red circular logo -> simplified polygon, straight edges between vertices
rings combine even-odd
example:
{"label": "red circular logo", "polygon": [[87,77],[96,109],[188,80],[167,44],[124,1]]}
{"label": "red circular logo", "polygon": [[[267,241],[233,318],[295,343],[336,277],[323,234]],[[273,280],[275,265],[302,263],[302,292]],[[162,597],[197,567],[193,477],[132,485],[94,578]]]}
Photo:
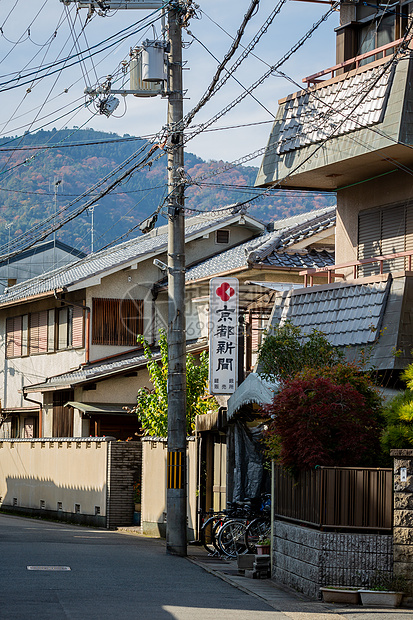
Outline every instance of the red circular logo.
{"label": "red circular logo", "polygon": [[229,300],[235,293],[235,290],[231,287],[229,283],[225,282],[224,282],[216,290],[217,295],[221,298],[221,300],[225,302]]}

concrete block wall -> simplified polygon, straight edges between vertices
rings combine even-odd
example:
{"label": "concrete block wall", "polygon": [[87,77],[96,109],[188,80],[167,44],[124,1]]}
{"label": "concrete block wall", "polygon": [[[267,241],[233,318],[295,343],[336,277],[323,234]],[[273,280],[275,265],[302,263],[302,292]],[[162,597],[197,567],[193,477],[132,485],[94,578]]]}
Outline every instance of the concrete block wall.
{"label": "concrete block wall", "polygon": [[274,524],[273,563],[273,577],[276,581],[284,584],[312,598],[319,598],[319,587],[327,585],[344,585],[355,586],[368,585],[376,569],[391,572],[392,568],[393,554],[392,535],[360,534],[341,534],[333,532],[324,532],[276,520]]}

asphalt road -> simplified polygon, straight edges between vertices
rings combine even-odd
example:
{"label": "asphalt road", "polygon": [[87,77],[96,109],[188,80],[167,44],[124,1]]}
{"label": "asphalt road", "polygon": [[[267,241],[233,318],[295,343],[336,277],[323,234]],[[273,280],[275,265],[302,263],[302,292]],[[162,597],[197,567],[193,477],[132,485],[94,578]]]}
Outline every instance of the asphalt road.
{"label": "asphalt road", "polygon": [[[161,541],[123,535],[113,532],[0,515],[0,618],[6,620],[44,620],[108,618],[119,620],[287,620],[287,616],[255,598],[240,591],[185,559],[167,555]],[[39,567],[56,567],[55,570],[39,570]],[[71,570],[57,569],[66,566]]]}
{"label": "asphalt road", "polygon": [[[9,516],[0,514],[0,620],[83,620],[107,618],[117,620],[413,620],[413,611],[406,609],[367,609],[362,607],[336,606],[309,600],[278,588],[271,580],[252,580],[228,574],[228,566],[218,564],[213,569],[221,578],[206,571],[211,570],[210,560],[204,564],[205,555],[200,548],[193,558],[200,566],[183,558],[166,555],[164,541],[108,531]],[[252,594],[243,592],[246,587]]]}

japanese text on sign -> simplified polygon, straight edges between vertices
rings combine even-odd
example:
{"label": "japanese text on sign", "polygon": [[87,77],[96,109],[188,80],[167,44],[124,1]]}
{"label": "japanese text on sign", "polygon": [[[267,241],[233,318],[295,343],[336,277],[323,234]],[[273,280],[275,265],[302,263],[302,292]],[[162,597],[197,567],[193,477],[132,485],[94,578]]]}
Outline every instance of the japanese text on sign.
{"label": "japanese text on sign", "polygon": [[210,283],[209,326],[210,394],[232,394],[237,386],[238,350],[238,311],[239,283],[236,278],[213,278]]}

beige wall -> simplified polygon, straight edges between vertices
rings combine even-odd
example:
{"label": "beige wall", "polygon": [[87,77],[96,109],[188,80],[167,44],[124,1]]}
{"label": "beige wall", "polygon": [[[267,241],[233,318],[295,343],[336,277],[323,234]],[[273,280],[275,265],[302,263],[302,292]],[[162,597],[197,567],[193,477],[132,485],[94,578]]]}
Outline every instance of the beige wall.
{"label": "beige wall", "polygon": [[[141,521],[144,534],[164,537],[166,529],[166,480],[167,458],[167,440],[156,440],[152,441],[145,439],[142,443],[143,447],[142,464],[142,510]],[[193,540],[196,534],[197,486],[197,441],[188,441],[187,460],[188,481],[187,490],[188,539]]]}
{"label": "beige wall", "polygon": [[119,376],[104,380],[96,383],[96,390],[87,390],[81,387],[76,387],[74,400],[79,402],[96,403],[121,404],[130,405],[136,402],[137,393],[139,388],[151,385],[146,367],[135,376],[131,377]]}
{"label": "beige wall", "polygon": [[385,176],[337,192],[336,254],[335,259],[336,264],[357,260],[358,224],[358,215],[360,211],[375,207],[411,200],[411,178],[407,174],[397,171]]}
{"label": "beige wall", "polygon": [[0,486],[1,506],[37,509],[41,509],[41,499],[45,502],[44,510],[57,511],[57,502],[62,502],[62,512],[75,513],[75,504],[79,504],[82,515],[95,515],[95,507],[99,507],[101,516],[106,516],[107,467],[108,442],[104,440],[61,441],[37,440],[0,441]]}

